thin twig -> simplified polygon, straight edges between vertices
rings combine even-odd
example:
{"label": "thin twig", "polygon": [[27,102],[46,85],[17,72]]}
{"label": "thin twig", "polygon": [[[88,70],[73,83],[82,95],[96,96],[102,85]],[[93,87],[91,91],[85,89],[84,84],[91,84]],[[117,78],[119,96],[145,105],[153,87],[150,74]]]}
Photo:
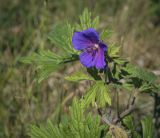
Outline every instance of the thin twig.
{"label": "thin twig", "polygon": [[160,76],[160,70],[155,70],[153,71],[152,71],[156,76]]}
{"label": "thin twig", "polygon": [[114,125],[115,124],[119,122],[125,117],[131,113],[135,108],[135,105],[134,105],[136,97],[138,93],[137,91],[134,91],[134,94],[131,101],[127,107],[128,107],[125,111],[120,114],[119,117],[115,118],[113,121]]}
{"label": "thin twig", "polygon": [[65,97],[62,103],[62,107],[63,106],[71,99],[72,99],[72,97],[76,94],[73,92],[71,93]]}
{"label": "thin twig", "polygon": [[113,122],[115,124],[119,122],[125,117],[131,113],[132,113],[132,111],[136,108],[134,106],[130,106],[130,107],[120,114],[119,117],[114,119]]}
{"label": "thin twig", "polygon": [[129,108],[130,102],[132,96],[131,92],[128,99],[127,108]]}
{"label": "thin twig", "polygon": [[109,108],[108,115],[111,116],[112,112],[111,106],[109,106]]}

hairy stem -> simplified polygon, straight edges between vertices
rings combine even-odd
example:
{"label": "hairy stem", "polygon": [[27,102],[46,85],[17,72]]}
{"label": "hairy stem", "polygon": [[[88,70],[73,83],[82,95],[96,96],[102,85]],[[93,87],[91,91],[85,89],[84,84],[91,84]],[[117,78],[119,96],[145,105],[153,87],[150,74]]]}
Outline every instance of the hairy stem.
{"label": "hairy stem", "polygon": [[119,118],[119,94],[117,90],[116,91],[116,104],[117,114],[117,118]]}
{"label": "hairy stem", "polygon": [[100,107],[99,109],[96,102],[95,105],[97,109],[98,114],[102,117],[101,118],[102,122],[108,124],[109,126],[113,124],[107,119],[105,115],[103,115],[102,110]]}
{"label": "hairy stem", "polygon": [[110,126],[112,124],[103,114],[101,109],[99,107],[97,110],[99,115],[101,116],[102,121]]}

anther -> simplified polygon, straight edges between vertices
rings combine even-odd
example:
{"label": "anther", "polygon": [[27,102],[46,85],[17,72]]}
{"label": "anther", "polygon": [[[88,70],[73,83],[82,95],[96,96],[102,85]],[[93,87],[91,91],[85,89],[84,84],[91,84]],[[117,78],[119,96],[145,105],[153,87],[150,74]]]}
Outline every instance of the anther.
{"label": "anther", "polygon": [[99,47],[98,44],[96,44],[93,46],[97,49]]}

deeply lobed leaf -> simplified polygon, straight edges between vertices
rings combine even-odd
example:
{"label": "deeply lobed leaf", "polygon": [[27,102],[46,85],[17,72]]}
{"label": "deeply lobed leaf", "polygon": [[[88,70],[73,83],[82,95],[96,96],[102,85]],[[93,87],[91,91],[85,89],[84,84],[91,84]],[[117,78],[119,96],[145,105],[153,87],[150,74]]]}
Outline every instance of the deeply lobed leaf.
{"label": "deeply lobed leaf", "polygon": [[96,101],[98,106],[99,107],[103,107],[107,104],[106,103],[110,105],[111,105],[111,99],[109,93],[109,89],[107,85],[106,85],[101,81],[96,81],[95,84],[92,85],[90,89],[89,89],[84,97],[84,99],[83,103],[85,107],[87,107],[91,104],[94,105],[95,103]]}
{"label": "deeply lobed leaf", "polygon": [[100,118],[99,116],[93,117],[93,115],[92,114],[88,114],[86,117],[84,114],[84,110],[81,102],[75,99],[74,99],[72,107],[70,107],[70,112],[71,116],[69,117],[68,118],[66,122],[61,122],[60,126],[54,125],[49,121],[46,126],[36,127],[38,126],[33,125],[29,134],[31,137],[32,138],[100,138],[102,130],[104,129],[104,126],[100,124]]}
{"label": "deeply lobed leaf", "polygon": [[75,73],[70,76],[65,77],[65,79],[69,81],[73,81],[77,82],[85,80],[93,80],[94,82],[94,78],[92,78],[92,77],[87,75],[80,71],[79,71]]}
{"label": "deeply lobed leaf", "polygon": [[76,24],[76,30],[80,31],[83,30],[90,28],[95,28],[96,30],[99,24],[99,17],[98,16],[92,20],[91,15],[92,17],[91,12],[88,11],[88,9],[85,9],[80,17],[80,24]]}
{"label": "deeply lobed leaf", "polygon": [[77,51],[73,48],[72,43],[72,38],[74,29],[71,25],[67,23],[68,24],[59,24],[55,25],[52,31],[48,36],[49,40],[57,47],[62,50],[63,50],[64,53],[68,55],[69,54],[77,54]]}
{"label": "deeply lobed leaf", "polygon": [[153,126],[152,117],[148,117],[150,116],[143,118],[141,121],[143,133],[143,138],[153,138],[154,137],[153,132],[154,128],[153,130]]}
{"label": "deeply lobed leaf", "polygon": [[150,83],[154,83],[155,82],[157,78],[156,75],[155,75],[151,72],[148,71],[135,66],[130,64],[127,64],[125,68],[124,67],[124,71],[125,71],[130,74],[128,75],[131,77],[135,77],[140,79],[144,81],[146,81]]}

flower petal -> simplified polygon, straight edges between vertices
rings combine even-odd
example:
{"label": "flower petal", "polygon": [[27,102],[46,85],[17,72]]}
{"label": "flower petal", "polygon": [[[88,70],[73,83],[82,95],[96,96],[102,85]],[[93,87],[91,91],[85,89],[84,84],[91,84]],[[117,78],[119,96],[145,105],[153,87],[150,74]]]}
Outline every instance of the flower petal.
{"label": "flower petal", "polygon": [[78,50],[82,50],[88,47],[90,47],[94,46],[94,44],[99,42],[99,36],[98,32],[94,29],[93,28],[89,28],[89,29],[79,32],[75,32],[72,38],[72,43],[75,49]]}
{"label": "flower petal", "polygon": [[83,51],[80,55],[80,60],[82,64],[82,65],[86,66],[88,68],[95,66],[93,65],[94,59],[94,57],[92,55],[85,51],[84,53]]}
{"label": "flower petal", "polygon": [[99,34],[94,28],[90,28],[81,32],[86,36],[86,38],[87,36],[89,40],[93,43],[98,43],[100,39]]}
{"label": "flower petal", "polygon": [[105,50],[104,52],[103,48],[99,48],[97,53],[96,54],[94,61],[94,66],[98,69],[104,69],[105,65],[106,67],[105,54]]}
{"label": "flower petal", "polygon": [[102,42],[99,43],[100,48],[101,48],[105,51],[107,51],[108,48],[107,45]]}

